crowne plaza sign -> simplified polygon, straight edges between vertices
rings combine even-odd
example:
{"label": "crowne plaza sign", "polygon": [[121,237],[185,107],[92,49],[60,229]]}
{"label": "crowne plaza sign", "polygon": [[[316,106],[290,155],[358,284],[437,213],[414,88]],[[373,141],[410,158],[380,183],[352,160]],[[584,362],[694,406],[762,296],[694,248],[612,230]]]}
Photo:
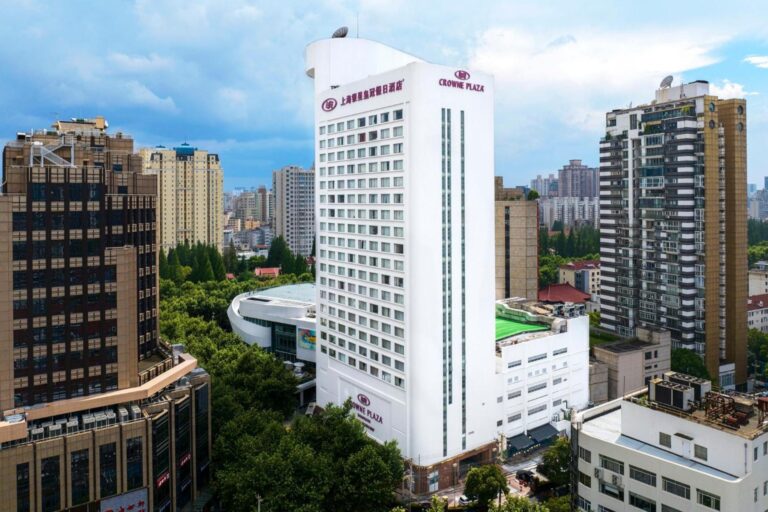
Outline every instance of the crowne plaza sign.
{"label": "crowne plaza sign", "polygon": [[484,92],[484,85],[475,83],[469,82],[471,76],[469,72],[464,70],[457,70],[454,74],[455,79],[450,79],[442,78],[438,80],[438,86],[447,87],[477,92]]}

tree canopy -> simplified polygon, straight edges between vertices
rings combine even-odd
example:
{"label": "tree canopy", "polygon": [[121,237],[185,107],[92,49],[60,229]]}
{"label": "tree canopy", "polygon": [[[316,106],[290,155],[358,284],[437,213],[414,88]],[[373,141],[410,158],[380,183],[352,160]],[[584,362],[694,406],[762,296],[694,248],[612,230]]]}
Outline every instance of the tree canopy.
{"label": "tree canopy", "polygon": [[567,485],[570,481],[570,473],[571,451],[569,442],[566,437],[558,437],[555,441],[544,453],[542,457],[542,461],[537,470],[542,475],[550,481],[556,487]]}
{"label": "tree canopy", "polygon": [[671,370],[678,372],[685,373],[689,375],[709,380],[711,379],[704,362],[700,356],[691,350],[680,348],[671,350]]}
{"label": "tree canopy", "polygon": [[529,499],[521,496],[507,496],[505,502],[500,505],[494,504],[490,507],[491,512],[549,512],[549,509],[544,505],[530,501]]}
{"label": "tree canopy", "polygon": [[478,509],[482,511],[488,510],[489,503],[500,495],[508,493],[508,484],[501,468],[495,464],[489,464],[484,466],[474,467],[468,472],[465,484],[465,493],[468,498],[477,502]]}

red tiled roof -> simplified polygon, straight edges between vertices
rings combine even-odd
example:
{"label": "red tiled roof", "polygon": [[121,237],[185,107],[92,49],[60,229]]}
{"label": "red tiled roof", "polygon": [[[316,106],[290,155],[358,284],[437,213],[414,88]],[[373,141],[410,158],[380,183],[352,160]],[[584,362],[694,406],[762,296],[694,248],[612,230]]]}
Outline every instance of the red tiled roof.
{"label": "red tiled roof", "polygon": [[276,277],[280,275],[280,267],[270,267],[258,268],[258,267],[254,269],[254,276],[265,276]]}
{"label": "red tiled roof", "polygon": [[768,294],[761,294],[757,295],[749,296],[747,306],[749,311],[761,309],[768,308]]}
{"label": "red tiled roof", "polygon": [[543,302],[560,303],[566,302],[579,303],[583,303],[590,299],[590,295],[579,290],[567,283],[561,284],[553,284],[539,290],[538,295],[538,300]]}
{"label": "red tiled roof", "polygon": [[560,267],[561,269],[574,270],[580,270],[588,268],[600,269],[600,260],[585,260],[581,261],[570,262]]}

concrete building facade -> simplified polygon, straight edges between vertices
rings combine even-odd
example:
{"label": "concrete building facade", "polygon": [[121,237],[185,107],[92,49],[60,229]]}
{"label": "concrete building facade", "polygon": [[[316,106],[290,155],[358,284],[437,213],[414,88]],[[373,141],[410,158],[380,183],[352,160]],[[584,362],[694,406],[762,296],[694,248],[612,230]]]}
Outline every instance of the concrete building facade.
{"label": "concrete building facade", "polygon": [[275,236],[283,237],[293,253],[305,256],[310,256],[315,240],[315,169],[304,169],[294,166],[289,166],[273,172],[274,216],[274,224]]}
{"label": "concrete building facade", "polygon": [[768,508],[768,436],[765,423],[767,407],[765,400],[746,395],[727,395],[711,391],[711,382],[668,371],[662,379],[653,379],[647,389],[573,415],[571,431],[572,457],[572,507],[579,511],[637,510],[676,511],[720,511],[761,512]]}
{"label": "concrete building facade", "polygon": [[200,243],[216,246],[221,252],[223,245],[223,172],[218,155],[184,144],[172,149],[161,147],[141,149],[144,173],[156,177],[157,183],[159,211],[159,245],[167,251],[186,241],[191,244]]}
{"label": "concrete building facade", "polygon": [[711,375],[719,375],[722,388],[746,384],[746,318],[747,288],[746,225],[746,102],[740,99],[720,99],[709,94],[709,83],[698,81],[674,87],[664,86],[657,90],[653,103],[609,112],[606,116],[606,136],[600,141],[601,317],[603,327],[621,336],[633,337],[638,326],[656,326],[671,331],[673,347],[691,348],[702,356]]}
{"label": "concrete building facade", "polygon": [[594,226],[598,225],[600,212],[599,200],[593,197],[589,198],[565,197],[547,197],[539,200],[541,225],[546,227],[551,228],[556,221],[562,222],[564,226],[577,226],[581,224],[590,224]]}

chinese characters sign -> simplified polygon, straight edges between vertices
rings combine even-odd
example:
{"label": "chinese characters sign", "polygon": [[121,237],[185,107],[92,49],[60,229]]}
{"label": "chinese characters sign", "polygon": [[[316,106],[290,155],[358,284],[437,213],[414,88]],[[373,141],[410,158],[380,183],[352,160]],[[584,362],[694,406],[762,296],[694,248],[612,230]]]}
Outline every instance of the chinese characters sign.
{"label": "chinese characters sign", "polygon": [[[342,106],[374,98],[375,97],[402,90],[404,78],[396,81],[382,84],[352,93],[341,97],[341,104]],[[334,98],[327,98],[322,102],[321,107],[325,112],[329,112],[335,109],[338,105],[338,101]]]}
{"label": "chinese characters sign", "polygon": [[100,504],[100,512],[148,512],[149,508],[147,498],[147,488],[140,489],[102,500]]}

